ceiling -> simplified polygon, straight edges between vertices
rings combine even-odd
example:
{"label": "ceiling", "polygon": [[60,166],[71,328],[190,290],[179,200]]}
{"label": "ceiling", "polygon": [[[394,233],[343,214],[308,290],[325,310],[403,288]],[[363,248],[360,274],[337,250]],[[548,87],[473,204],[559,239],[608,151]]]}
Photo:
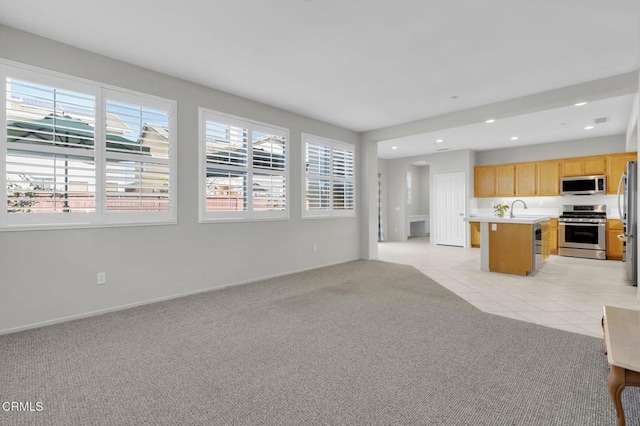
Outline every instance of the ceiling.
{"label": "ceiling", "polygon": [[491,123],[481,122],[463,126],[451,127],[442,130],[378,142],[378,157],[388,159],[435,153],[441,151],[468,149],[479,151],[541,144],[622,134],[626,132],[629,117],[634,95],[623,95],[590,102],[584,105],[574,105],[544,110],[535,113],[523,114],[496,120]]}
{"label": "ceiling", "polygon": [[[636,0],[541,0],[537,1],[489,0],[478,1],[404,0],[398,3],[385,0],[184,0],[177,2],[151,0],[90,2],[83,0],[3,0],[0,4],[0,23],[71,45],[354,130],[364,132],[446,114],[638,70],[640,66],[640,2]],[[465,147],[481,150],[512,143],[506,136],[519,135],[518,144],[543,142],[585,134],[582,124],[602,116],[610,117],[607,127],[621,133],[621,120],[627,121],[631,100],[623,97],[591,103],[581,109],[568,106],[562,111],[544,113],[550,121],[543,124],[542,116],[514,117],[494,124],[494,133],[479,137],[478,128],[463,126],[435,134],[411,136],[409,141],[396,140],[394,147],[407,143],[432,149],[434,138],[448,138],[450,150]],[[577,131],[571,136],[566,130],[575,124]],[[564,132],[557,127],[565,121]]]}

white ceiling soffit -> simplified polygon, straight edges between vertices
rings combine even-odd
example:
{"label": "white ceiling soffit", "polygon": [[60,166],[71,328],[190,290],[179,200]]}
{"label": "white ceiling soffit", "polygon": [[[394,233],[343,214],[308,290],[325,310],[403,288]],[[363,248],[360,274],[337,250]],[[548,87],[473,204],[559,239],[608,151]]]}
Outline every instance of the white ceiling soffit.
{"label": "white ceiling soffit", "polygon": [[386,140],[378,143],[378,157],[386,159],[390,159],[418,155],[431,154],[441,151],[468,149],[479,151],[493,149],[515,147],[623,134],[626,132],[629,115],[635,95],[624,95],[591,102],[578,106],[574,105],[500,119],[490,123],[483,122],[395,139]]}
{"label": "white ceiling soffit", "polygon": [[636,0],[549,0],[529,1],[495,0],[471,1],[411,0],[396,2],[385,0],[184,0],[175,2],[150,0],[94,2],[83,0],[3,0],[0,4],[0,22],[5,25],[271,105],[357,131],[373,130],[637,70],[640,66],[640,2]]}

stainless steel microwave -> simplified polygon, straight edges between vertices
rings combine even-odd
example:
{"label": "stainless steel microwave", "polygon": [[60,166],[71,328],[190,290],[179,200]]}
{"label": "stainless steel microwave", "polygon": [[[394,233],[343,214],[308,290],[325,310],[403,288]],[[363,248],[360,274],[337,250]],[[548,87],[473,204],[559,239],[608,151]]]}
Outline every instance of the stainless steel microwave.
{"label": "stainless steel microwave", "polygon": [[561,178],[561,195],[583,195],[606,194],[606,175],[598,175],[596,176],[565,177]]}

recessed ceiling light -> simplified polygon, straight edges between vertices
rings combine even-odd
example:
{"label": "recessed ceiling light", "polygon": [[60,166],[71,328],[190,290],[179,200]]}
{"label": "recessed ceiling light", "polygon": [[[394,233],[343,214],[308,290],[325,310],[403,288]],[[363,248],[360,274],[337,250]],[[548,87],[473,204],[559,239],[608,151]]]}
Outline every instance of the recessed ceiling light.
{"label": "recessed ceiling light", "polygon": [[494,123],[495,121],[495,119],[490,119],[486,120],[486,123],[491,124],[489,123]]}
{"label": "recessed ceiling light", "polygon": [[444,142],[443,139],[438,139],[437,138],[436,143],[440,143]]}
{"label": "recessed ceiling light", "polygon": [[392,146],[391,149],[394,150],[398,149],[398,147],[396,146]]}
{"label": "recessed ceiling light", "polygon": [[590,130],[594,128],[594,126],[590,125],[583,128],[586,130]]}
{"label": "recessed ceiling light", "polygon": [[512,139],[510,140],[514,141],[519,139],[519,138],[518,136],[514,136],[510,138]]}
{"label": "recessed ceiling light", "polygon": [[581,102],[574,104],[574,106],[579,107],[579,106],[583,106],[587,104],[587,102]]}

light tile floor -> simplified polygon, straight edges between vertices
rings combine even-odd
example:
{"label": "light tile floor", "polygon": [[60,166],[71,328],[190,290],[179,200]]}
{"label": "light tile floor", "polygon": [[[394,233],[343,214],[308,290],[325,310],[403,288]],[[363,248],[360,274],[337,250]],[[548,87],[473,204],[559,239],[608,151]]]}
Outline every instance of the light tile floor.
{"label": "light tile floor", "polygon": [[604,261],[555,256],[551,256],[539,271],[527,277],[480,271],[480,249],[430,245],[428,238],[412,238],[407,242],[384,242],[378,244],[380,260],[411,265],[480,309],[486,312],[596,337],[603,337],[600,323],[604,304],[640,310],[640,302],[637,296],[637,288],[627,284],[624,278],[623,262]]}

